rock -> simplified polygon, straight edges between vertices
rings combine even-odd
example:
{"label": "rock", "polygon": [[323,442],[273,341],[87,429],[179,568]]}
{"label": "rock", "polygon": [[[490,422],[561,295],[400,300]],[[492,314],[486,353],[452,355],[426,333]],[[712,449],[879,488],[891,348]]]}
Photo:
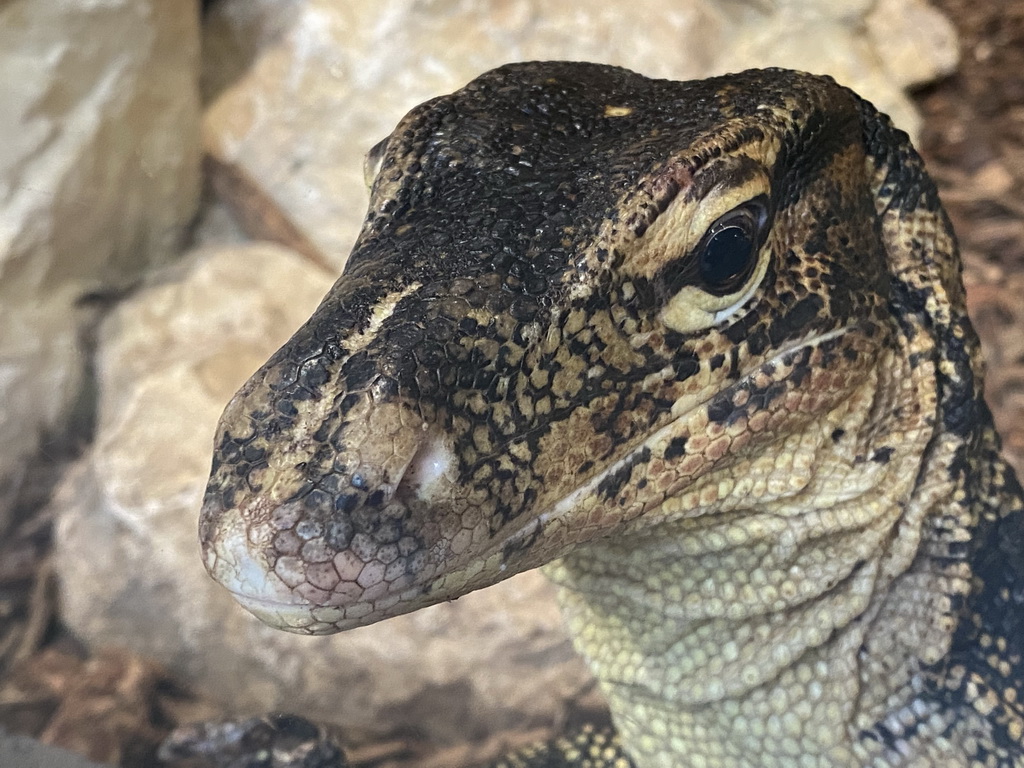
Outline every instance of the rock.
{"label": "rock", "polygon": [[[615,3],[586,11],[567,4],[542,4],[536,0],[492,3],[441,2],[308,0],[284,10],[273,0],[230,2],[215,7],[204,47],[220,51],[246,37],[273,41],[260,50],[245,49],[237,55],[254,60],[251,69],[211,105],[204,118],[204,145],[213,165],[213,184],[236,207],[253,237],[267,237],[318,257],[337,269],[344,263],[367,207],[361,160],[367,149],[389,133],[400,117],[417,103],[460,86],[483,71],[507,61],[554,54],[564,57],[602,59],[669,71],[662,60],[684,61],[691,76],[702,71],[686,57],[664,53],[679,50],[678,39],[688,39],[702,12],[699,8],[666,15],[662,2],[639,0],[629,6],[637,35],[622,34]],[[267,209],[277,209],[273,231],[265,225]]]}
{"label": "rock", "polygon": [[44,745],[25,736],[9,735],[0,730],[0,765],[21,768],[111,768],[90,761],[80,756],[59,748]]}
{"label": "rock", "polygon": [[[867,30],[874,50],[886,56],[887,70],[896,86],[902,89],[923,85],[956,70],[959,57],[957,33],[952,23],[934,7],[924,0],[878,0],[866,16]],[[915,116],[915,125],[919,123]]]}
{"label": "rock", "polygon": [[[830,75],[871,101],[914,137],[920,129],[920,116],[905,94],[906,89],[951,73],[958,62],[958,43],[954,27],[941,13],[922,0],[844,0],[833,2],[823,0],[782,0],[768,4],[738,4],[723,29],[714,70],[721,71],[770,66],[779,66]],[[733,5],[723,1],[723,9]]]}
{"label": "rock", "polygon": [[326,638],[299,637],[265,627],[237,606],[229,594],[206,576],[197,552],[197,516],[209,467],[216,419],[232,393],[308,315],[330,286],[332,277],[301,257],[276,246],[255,244],[201,249],[114,310],[101,327],[96,367],[100,396],[96,444],[65,479],[53,504],[60,517],[55,560],[60,571],[65,622],[92,647],[116,643],[153,657],[232,712],[254,713],[276,708],[338,723],[366,737],[425,732],[440,740],[460,741],[496,730],[549,725],[563,719],[568,702],[589,683],[563,632],[550,587],[537,573],[523,575],[490,590],[385,623]]}
{"label": "rock", "polygon": [[487,69],[515,59],[582,59],[622,65],[651,76],[685,79],[751,67],[779,65],[832,74],[890,112],[902,127],[916,132],[918,117],[901,89],[948,72],[956,62],[956,38],[947,20],[920,0],[843,0],[782,0],[772,3],[743,3],[691,0],[667,10],[662,0],[616,0],[590,6],[535,0],[417,2],[413,0],[288,0],[224,0],[214,8],[205,35],[207,93],[218,94],[204,118],[204,145],[210,159],[214,184],[234,206],[250,235],[277,240],[339,269],[347,256],[367,206],[361,167],[363,155],[413,106],[437,94],[451,91]]}
{"label": "rock", "polygon": [[0,445],[0,532],[4,526],[26,462],[38,447],[42,432],[57,429],[78,390],[82,372],[77,335],[90,314],[77,303],[84,294],[119,290],[137,278],[142,270],[173,257],[195,208],[199,187],[198,87],[199,57],[198,3],[194,0],[107,0],[85,3],[69,0],[0,2],[0,76],[5,84],[0,121],[0,360],[4,360],[0,383]]}

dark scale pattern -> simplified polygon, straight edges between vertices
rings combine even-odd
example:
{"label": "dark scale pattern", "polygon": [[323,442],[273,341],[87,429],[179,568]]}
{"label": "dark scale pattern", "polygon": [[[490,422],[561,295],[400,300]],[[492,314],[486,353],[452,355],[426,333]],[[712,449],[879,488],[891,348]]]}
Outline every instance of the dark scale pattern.
{"label": "dark scale pattern", "polygon": [[[506,766],[1001,766],[1022,764],[1022,492],[1003,461],[980,392],[980,350],[966,315],[955,239],[935,192],[908,140],[871,106],[827,79],[773,69],[690,83],[651,80],[615,67],[534,62],[504,67],[412,110],[372,155],[380,164],[364,226],[345,272],[304,327],[241,390],[223,415],[200,530],[207,568],[253,612],[275,626],[312,635],[338,631],[452,598],[543,563],[559,586],[569,626],[607,695],[620,737],[591,732],[510,758]],[[716,221],[736,227],[717,239]]]}
{"label": "dark scale pattern", "polygon": [[199,766],[203,768],[350,768],[342,750],[324,729],[303,718],[286,714],[272,713],[267,716],[180,726],[162,744],[157,754],[163,764]]}

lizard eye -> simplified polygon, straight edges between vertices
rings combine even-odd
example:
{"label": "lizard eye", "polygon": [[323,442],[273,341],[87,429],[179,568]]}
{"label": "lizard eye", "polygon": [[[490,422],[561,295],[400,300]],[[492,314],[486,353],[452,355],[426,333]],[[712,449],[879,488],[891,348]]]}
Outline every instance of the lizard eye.
{"label": "lizard eye", "polygon": [[739,290],[756,266],[758,250],[763,240],[764,225],[767,220],[767,207],[763,197],[758,197],[723,215],[707,231],[696,250],[700,287],[716,296],[725,296]]}
{"label": "lizard eye", "polygon": [[724,321],[733,315],[750,299],[766,272],[768,259],[763,257],[763,249],[769,229],[770,209],[767,195],[760,194],[723,213],[707,227],[695,246],[681,258],[666,265],[656,281],[656,292],[665,297],[661,318],[670,328],[685,333],[694,332]]}

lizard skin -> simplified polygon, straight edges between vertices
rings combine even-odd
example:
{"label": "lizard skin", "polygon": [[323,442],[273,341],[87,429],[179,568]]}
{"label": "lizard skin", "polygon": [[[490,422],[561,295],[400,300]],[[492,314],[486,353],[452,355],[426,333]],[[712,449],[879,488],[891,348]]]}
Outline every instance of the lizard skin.
{"label": "lizard skin", "polygon": [[206,568],[261,620],[290,631],[317,635],[359,626],[461,595],[538,565],[556,582],[571,634],[607,695],[619,736],[586,735],[503,762],[509,766],[1024,766],[1022,489],[1004,459],[981,393],[981,352],[966,313],[956,237],[908,137],[865,101],[826,78],[779,70],[754,71],[694,82],[656,81],[610,66],[553,62],[504,66],[411,111],[367,159],[374,179],[369,212],[344,273],[312,317],[235,396],[223,414],[199,529]]}

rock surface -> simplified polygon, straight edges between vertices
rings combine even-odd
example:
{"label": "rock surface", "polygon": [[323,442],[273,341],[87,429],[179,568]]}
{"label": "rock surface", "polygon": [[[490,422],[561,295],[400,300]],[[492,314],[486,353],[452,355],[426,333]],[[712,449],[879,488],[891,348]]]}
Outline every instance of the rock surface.
{"label": "rock surface", "polygon": [[198,510],[210,463],[215,420],[233,392],[309,314],[332,282],[330,275],[278,246],[256,244],[202,249],[117,308],[102,325],[96,369],[101,386],[96,445],[66,478],[53,503],[61,516],[55,561],[60,569],[65,621],[92,646],[124,645],[158,660],[230,711],[248,713],[277,708],[339,723],[368,736],[425,731],[440,740],[462,741],[497,729],[531,727],[559,722],[568,701],[588,685],[582,663],[572,655],[547,583],[537,573],[526,574],[493,589],[378,625],[327,638],[296,637],[264,626],[237,606],[229,594],[206,576],[200,561],[196,536]]}
{"label": "rock surface", "polygon": [[776,65],[832,74],[890,112],[899,124],[913,132],[919,120],[901,89],[950,71],[957,60],[956,36],[948,22],[922,0],[782,0],[770,4],[695,0],[667,5],[663,0],[616,0],[590,6],[537,0],[433,0],[351,0],[342,4],[328,0],[225,0],[217,5],[207,28],[205,74],[206,92],[218,95],[204,119],[204,143],[219,190],[234,203],[251,235],[277,240],[337,268],[344,262],[366,209],[361,157],[412,107],[433,96],[453,90],[485,70],[516,59],[580,59],[622,65],[651,76],[685,79],[758,66]]}
{"label": "rock surface", "polygon": [[119,289],[137,277],[143,269],[171,258],[194,211],[199,190],[198,7],[196,0],[105,0],[101,2],[9,0],[0,4],[0,74],[4,83],[0,127],[0,361],[0,445],[0,527],[2,531],[26,461],[37,450],[42,432],[56,428],[75,396],[82,376],[77,336],[87,313],[76,303],[83,294]]}
{"label": "rock surface", "polygon": [[0,729],[0,765],[21,768],[111,768],[90,761],[80,756],[62,749],[45,745],[24,736],[7,735]]}

